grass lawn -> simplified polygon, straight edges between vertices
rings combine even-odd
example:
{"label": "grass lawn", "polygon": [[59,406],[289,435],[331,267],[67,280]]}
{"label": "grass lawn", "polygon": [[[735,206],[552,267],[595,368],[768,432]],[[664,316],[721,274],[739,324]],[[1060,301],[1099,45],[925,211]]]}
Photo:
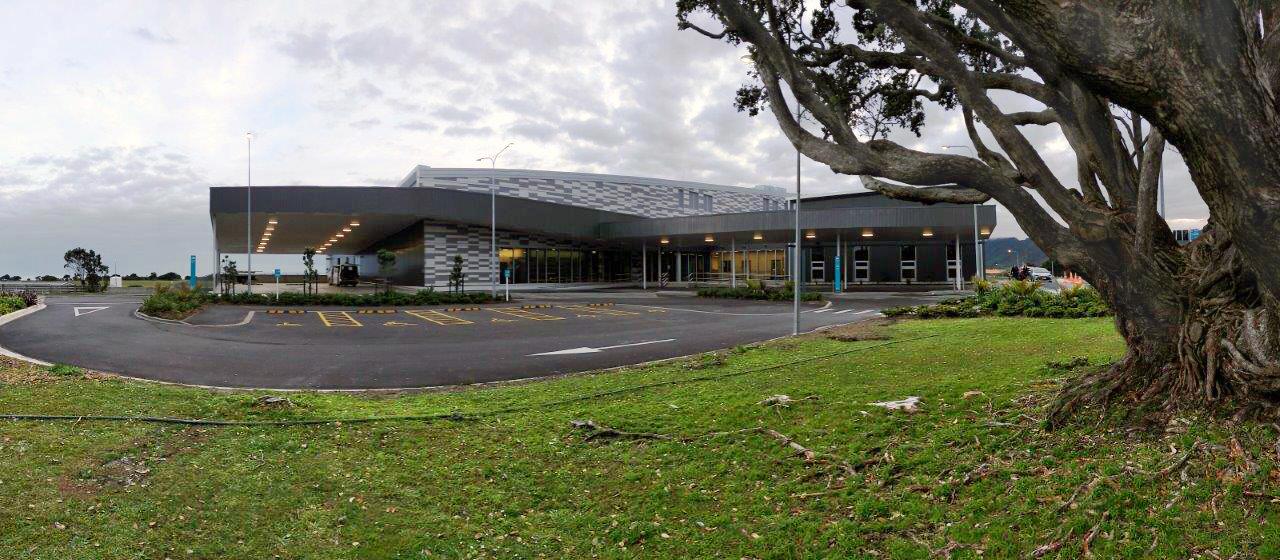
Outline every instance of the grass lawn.
{"label": "grass lawn", "polygon": [[[889,340],[845,341],[817,335],[657,366],[489,389],[374,397],[312,393],[288,395],[292,407],[256,405],[260,393],[222,393],[105,379],[64,367],[54,372],[9,362],[0,366],[0,413],[139,415],[254,420],[460,413],[469,419],[340,423],[286,427],[189,427],[147,423],[0,421],[0,558],[453,558],[457,557],[992,558],[1076,558],[1088,551],[1099,557],[1274,557],[1280,554],[1280,470],[1275,469],[1277,433],[1269,426],[1233,426],[1189,418],[1156,435],[1098,426],[1095,421],[1047,434],[1036,424],[1064,371],[1044,364],[1083,356],[1099,364],[1121,353],[1110,319],[972,319],[901,322],[888,328]],[[620,431],[668,434],[676,439],[594,437],[570,423],[585,419]],[[916,414],[886,411],[867,403],[922,396]],[[818,455],[809,462],[762,429],[784,434]],[[787,409],[757,404],[775,393],[798,399]]]}

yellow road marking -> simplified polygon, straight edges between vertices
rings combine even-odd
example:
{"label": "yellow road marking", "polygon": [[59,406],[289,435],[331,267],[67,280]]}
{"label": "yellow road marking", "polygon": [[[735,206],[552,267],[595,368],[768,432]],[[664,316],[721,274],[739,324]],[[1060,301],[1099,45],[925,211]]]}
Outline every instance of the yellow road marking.
{"label": "yellow road marking", "polygon": [[456,317],[434,310],[421,310],[413,311],[407,310],[403,313],[440,325],[459,325],[472,324],[473,322]]}
{"label": "yellow road marking", "polygon": [[363,327],[361,323],[351,316],[350,312],[342,311],[315,311],[326,327]]}
{"label": "yellow road marking", "polygon": [[625,316],[634,315],[638,315],[639,313],[611,308],[594,306],[570,305],[568,306],[560,306],[561,308],[573,311],[577,313],[584,313],[602,315]]}
{"label": "yellow road marking", "polygon": [[489,311],[505,314],[519,318],[542,321],[561,320],[565,318],[530,311],[522,309],[509,307],[507,308],[488,308]]}

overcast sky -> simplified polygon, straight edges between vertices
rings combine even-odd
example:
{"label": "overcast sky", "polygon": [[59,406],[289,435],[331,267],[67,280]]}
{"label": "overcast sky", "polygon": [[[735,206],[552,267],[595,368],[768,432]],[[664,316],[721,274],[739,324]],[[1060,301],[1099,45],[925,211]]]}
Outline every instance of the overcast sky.
{"label": "overcast sky", "polygon": [[[794,188],[794,153],[769,116],[750,118],[732,108],[735,89],[746,80],[741,50],[676,28],[672,2],[608,0],[425,2],[414,5],[386,2],[157,2],[153,3],[0,2],[0,198],[0,274],[62,274],[62,252],[77,245],[98,250],[115,272],[185,272],[188,255],[196,254],[205,275],[212,252],[207,187],[245,183],[245,131],[254,130],[253,184],[391,185],[416,166],[475,167],[475,159],[514,141],[500,163],[504,167],[625,174],[742,185],[770,184]],[[959,114],[934,111],[921,139],[906,133],[894,138],[913,147],[934,150],[946,144],[968,144]],[[1184,168],[1173,154],[1167,168],[1170,218],[1204,218],[1208,213],[1191,187]],[[857,181],[806,161],[804,189],[812,194],[862,190]],[[1072,155],[1055,129],[1040,129],[1031,136],[1068,183],[1074,183]],[[1025,236],[1003,209],[995,236]],[[299,269],[293,256],[263,264]]]}

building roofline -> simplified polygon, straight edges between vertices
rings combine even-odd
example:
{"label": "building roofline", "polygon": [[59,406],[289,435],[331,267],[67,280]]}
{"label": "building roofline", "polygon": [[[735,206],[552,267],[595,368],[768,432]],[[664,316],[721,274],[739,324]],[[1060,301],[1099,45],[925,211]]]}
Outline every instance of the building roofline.
{"label": "building roofline", "polygon": [[407,186],[423,178],[438,177],[474,177],[485,178],[493,175],[504,178],[527,178],[617,182],[630,182],[655,185],[713,190],[740,193],[761,194],[784,198],[786,190],[766,185],[761,185],[770,188],[746,187],[661,178],[581,172],[502,168],[493,170],[485,168],[436,168],[418,164],[397,186]]}

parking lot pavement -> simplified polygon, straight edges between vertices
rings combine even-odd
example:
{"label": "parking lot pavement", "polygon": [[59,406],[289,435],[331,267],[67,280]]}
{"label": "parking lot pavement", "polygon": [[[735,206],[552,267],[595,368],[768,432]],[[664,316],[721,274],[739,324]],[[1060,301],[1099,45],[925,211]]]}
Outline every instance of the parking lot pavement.
{"label": "parking lot pavement", "polygon": [[[604,368],[702,352],[787,335],[791,329],[791,303],[753,302],[684,297],[602,298],[567,298],[559,294],[552,298],[479,306],[445,306],[414,308],[293,308],[214,306],[183,323],[146,320],[136,315],[137,298],[50,298],[47,309],[0,328],[0,347],[34,358],[142,378],[205,386],[298,389],[388,389],[490,382]],[[880,307],[921,302],[920,296],[869,299],[843,298],[834,302],[805,303],[802,325],[807,329],[871,318]]]}

